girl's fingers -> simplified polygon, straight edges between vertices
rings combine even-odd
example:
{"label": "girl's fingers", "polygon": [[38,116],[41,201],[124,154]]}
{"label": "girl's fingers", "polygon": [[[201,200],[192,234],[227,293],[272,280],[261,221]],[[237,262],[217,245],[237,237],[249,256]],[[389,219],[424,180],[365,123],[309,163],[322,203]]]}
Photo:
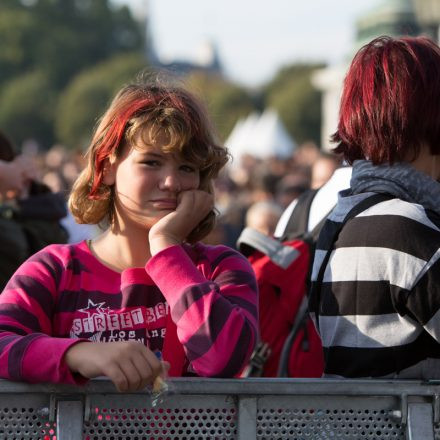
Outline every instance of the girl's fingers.
{"label": "girl's fingers", "polygon": [[112,381],[119,392],[124,392],[128,390],[129,384],[129,379],[119,365],[115,363],[109,366],[103,373],[106,376]]}
{"label": "girl's fingers", "polygon": [[128,391],[134,391],[142,389],[144,386],[145,376],[150,376],[149,370],[150,372],[151,370],[148,365],[144,364],[140,366],[136,365],[135,356],[124,362],[122,366],[124,373],[128,379]]}
{"label": "girl's fingers", "polygon": [[162,371],[162,363],[153,352],[143,345],[141,353],[144,358],[150,367],[151,369],[152,378],[151,383]]}
{"label": "girl's fingers", "polygon": [[139,384],[137,389],[142,389],[153,382],[154,378],[153,374],[153,370],[146,359],[141,353],[137,353],[132,360],[134,366],[139,374],[140,380]]}

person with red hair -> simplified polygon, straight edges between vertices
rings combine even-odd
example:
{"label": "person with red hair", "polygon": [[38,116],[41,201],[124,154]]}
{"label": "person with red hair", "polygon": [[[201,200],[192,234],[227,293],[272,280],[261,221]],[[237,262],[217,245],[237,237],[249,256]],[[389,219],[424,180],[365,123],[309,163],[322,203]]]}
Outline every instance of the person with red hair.
{"label": "person with red hair", "polygon": [[345,79],[341,101],[338,128],[332,140],[338,144],[334,150],[353,166],[350,189],[340,192],[338,203],[325,224],[319,238],[313,267],[310,309],[323,343],[325,359],[325,376],[356,378],[363,377],[440,378],[440,48],[430,39],[423,37],[406,37],[400,38],[380,37],[361,48],[354,58]]}
{"label": "person with red hair", "polygon": [[99,122],[87,154],[88,164],[74,185],[69,201],[70,210],[79,223],[102,224],[104,232],[94,239],[74,244],[49,246],[28,259],[11,278],[0,297],[0,377],[18,381],[81,383],[98,376],[107,376],[121,392],[138,390],[156,381],[167,369],[170,376],[232,377],[238,375],[246,364],[255,346],[258,326],[257,285],[252,268],[244,256],[226,246],[208,246],[199,242],[213,229],[215,221],[213,180],[229,158],[228,150],[217,142],[209,121],[198,99],[180,86],[164,84],[158,80],[128,85],[120,90]]}

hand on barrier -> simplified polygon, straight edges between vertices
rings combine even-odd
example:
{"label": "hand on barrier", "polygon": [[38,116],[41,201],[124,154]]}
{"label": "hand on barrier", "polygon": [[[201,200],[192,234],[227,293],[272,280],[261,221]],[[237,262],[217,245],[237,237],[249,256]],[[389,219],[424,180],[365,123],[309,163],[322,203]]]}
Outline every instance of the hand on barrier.
{"label": "hand on barrier", "polygon": [[69,348],[65,355],[65,360],[72,372],[76,372],[87,378],[94,378],[100,376],[105,376],[109,378],[120,392],[130,392],[143,389],[148,385],[153,384],[155,380],[168,370],[169,364],[165,362],[161,362],[152,351],[139,342],[130,341],[104,343],[100,342],[81,342],[76,344]]}

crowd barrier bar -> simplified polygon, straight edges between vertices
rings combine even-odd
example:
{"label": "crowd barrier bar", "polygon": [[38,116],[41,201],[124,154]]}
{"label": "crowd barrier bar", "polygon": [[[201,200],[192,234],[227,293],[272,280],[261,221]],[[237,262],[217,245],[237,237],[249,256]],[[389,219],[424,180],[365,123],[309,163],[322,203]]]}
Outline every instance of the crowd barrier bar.
{"label": "crowd barrier bar", "polygon": [[294,379],[219,379],[179,378],[170,381],[171,392],[157,406],[152,406],[150,392],[118,393],[110,381],[104,380],[93,380],[83,387],[47,384],[27,384],[0,380],[0,439],[87,440],[200,439],[236,439],[240,440],[263,439],[381,439],[440,440],[440,382],[373,380]]}

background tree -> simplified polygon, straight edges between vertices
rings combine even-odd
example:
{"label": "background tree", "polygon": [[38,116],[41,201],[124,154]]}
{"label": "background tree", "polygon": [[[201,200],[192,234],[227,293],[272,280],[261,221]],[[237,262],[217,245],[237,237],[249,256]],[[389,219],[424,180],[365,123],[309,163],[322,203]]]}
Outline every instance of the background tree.
{"label": "background tree", "polygon": [[224,141],[232,130],[238,119],[249,114],[251,111],[255,110],[256,102],[248,90],[233,83],[220,76],[201,72],[194,72],[187,77],[186,83],[189,89],[199,96],[205,103],[216,127],[222,141]]}
{"label": "background tree", "polygon": [[124,55],[118,55],[87,70],[76,76],[59,99],[55,123],[56,136],[62,143],[77,148],[84,148],[89,142],[98,117],[103,113],[115,93],[123,84],[133,80],[136,74],[145,68],[145,60],[138,52]]}
{"label": "background tree", "polygon": [[[68,147],[78,147],[87,143],[94,123],[116,89],[131,78],[136,71],[146,67],[145,52],[145,29],[132,17],[128,7],[116,7],[108,0],[0,0],[0,129],[6,130],[18,146],[30,136],[47,149],[54,142],[63,142]],[[298,143],[308,139],[319,142],[320,122],[320,94],[310,83],[311,74],[319,65],[294,65],[282,69],[273,80],[261,90],[251,91],[226,79],[222,75],[194,70],[187,78],[187,85],[205,101],[222,140],[227,138],[238,119],[247,115],[254,110],[263,110],[265,106],[273,106],[278,112],[287,129]]]}
{"label": "background tree", "polygon": [[[139,23],[134,20],[127,7],[114,8],[108,0],[45,0],[31,1],[1,0],[0,5],[0,39],[2,46],[0,53],[0,96],[7,98],[12,107],[2,103],[0,107],[0,124],[9,130],[10,120],[23,127],[28,123],[30,110],[37,106],[32,104],[27,112],[24,104],[11,102],[19,97],[29,103],[32,99],[25,97],[25,91],[20,91],[18,83],[30,93],[38,94],[37,85],[43,86],[53,107],[42,115],[36,114],[32,125],[34,138],[44,147],[49,147],[55,138],[53,127],[54,109],[59,96],[77,74],[93,65],[119,54],[136,51],[141,54],[144,48],[144,33]],[[19,144],[23,139],[14,128],[10,136]],[[36,81],[36,84],[25,84],[26,81]],[[21,105],[23,112],[18,111]]]}
{"label": "background tree", "polygon": [[322,64],[295,64],[283,68],[279,71],[272,81],[267,84],[263,89],[263,93],[265,104],[276,109],[287,130],[297,143],[301,143],[308,140],[313,140],[318,146],[320,142],[321,112],[321,92],[314,88],[311,82],[311,76],[314,71],[325,66]]}
{"label": "background tree", "polygon": [[24,74],[8,82],[7,85],[0,90],[0,126],[6,130],[9,137],[13,138],[17,145],[29,138],[42,139],[49,145],[54,141],[53,132],[53,121],[57,99],[56,94],[47,76],[41,70]]}

